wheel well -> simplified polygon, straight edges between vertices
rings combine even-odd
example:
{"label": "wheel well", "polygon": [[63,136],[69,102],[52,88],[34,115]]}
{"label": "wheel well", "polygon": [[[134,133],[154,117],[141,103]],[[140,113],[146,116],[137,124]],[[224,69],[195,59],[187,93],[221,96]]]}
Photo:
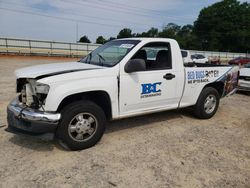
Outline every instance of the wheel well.
{"label": "wheel well", "polygon": [[71,103],[76,101],[83,100],[89,100],[95,103],[100,106],[103,110],[108,120],[112,118],[112,114],[111,101],[109,96],[107,92],[103,91],[89,91],[91,92],[87,92],[79,93],[68,96],[62,100],[57,110],[59,112],[66,106]]}
{"label": "wheel well", "polygon": [[224,83],[222,82],[215,82],[208,84],[204,87],[211,87],[215,88],[218,92],[220,96],[221,97],[223,93],[224,87]]}

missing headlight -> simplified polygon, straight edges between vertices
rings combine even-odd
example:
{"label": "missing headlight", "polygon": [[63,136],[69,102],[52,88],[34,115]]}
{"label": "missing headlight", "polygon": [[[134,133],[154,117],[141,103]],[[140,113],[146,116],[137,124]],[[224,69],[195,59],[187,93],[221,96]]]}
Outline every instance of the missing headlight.
{"label": "missing headlight", "polygon": [[45,84],[37,83],[36,87],[35,85],[35,90],[37,94],[48,94],[49,90],[49,86]]}

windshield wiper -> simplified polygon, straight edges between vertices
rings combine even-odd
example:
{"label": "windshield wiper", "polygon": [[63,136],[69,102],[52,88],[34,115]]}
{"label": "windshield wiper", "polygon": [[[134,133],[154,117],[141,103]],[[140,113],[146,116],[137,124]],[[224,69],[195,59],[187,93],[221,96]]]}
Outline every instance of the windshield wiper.
{"label": "windshield wiper", "polygon": [[92,59],[92,54],[91,53],[86,56],[80,59],[78,62],[85,63],[90,63],[91,57]]}
{"label": "windshield wiper", "polygon": [[[104,57],[98,53],[97,54],[99,58],[99,65],[100,63],[103,67],[103,62],[105,62],[106,61]],[[102,60],[102,61],[101,62],[101,60]]]}
{"label": "windshield wiper", "polygon": [[90,64],[92,57],[92,53],[91,53],[89,54],[88,55],[88,56],[86,60],[87,61],[85,62]]}

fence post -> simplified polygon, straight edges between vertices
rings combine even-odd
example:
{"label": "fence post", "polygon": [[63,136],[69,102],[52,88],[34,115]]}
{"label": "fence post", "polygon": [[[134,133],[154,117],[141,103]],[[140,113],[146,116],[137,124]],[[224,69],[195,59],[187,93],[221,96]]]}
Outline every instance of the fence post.
{"label": "fence post", "polygon": [[52,40],[50,43],[50,56],[52,56]]}
{"label": "fence post", "polygon": [[89,52],[89,44],[87,44],[87,55]]}
{"label": "fence post", "polygon": [[75,53],[76,52],[73,57],[78,57],[78,53],[79,45],[77,41],[76,43],[76,47],[75,51],[76,49]]}
{"label": "fence post", "polygon": [[7,38],[5,38],[6,47],[6,51],[8,55],[8,43]]}
{"label": "fence post", "polygon": [[30,53],[31,55],[31,40],[29,40],[29,43]]}
{"label": "fence post", "polygon": [[71,50],[71,43],[69,43],[70,53],[70,57],[72,57]]}

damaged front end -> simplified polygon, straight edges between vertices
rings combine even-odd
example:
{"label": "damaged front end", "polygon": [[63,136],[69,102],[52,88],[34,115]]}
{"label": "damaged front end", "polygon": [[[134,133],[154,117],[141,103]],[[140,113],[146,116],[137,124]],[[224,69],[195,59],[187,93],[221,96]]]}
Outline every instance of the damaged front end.
{"label": "damaged front end", "polygon": [[49,87],[48,85],[37,82],[36,79],[23,78],[19,78],[18,80],[17,78],[17,84],[16,89],[17,93],[20,93],[19,98],[20,102],[27,106],[32,107],[30,108],[38,109],[43,108],[43,106],[45,103],[46,98],[49,91]]}
{"label": "damaged front end", "polygon": [[25,78],[18,78],[17,81],[16,90],[19,94],[17,98],[12,101],[8,106],[7,110],[8,118],[7,116],[8,122],[8,127],[6,131],[14,133],[18,133],[25,134],[48,137],[50,134],[49,139],[52,139],[55,131],[58,125],[61,115],[60,113],[52,112],[45,112],[44,107],[48,93],[50,88],[48,85],[40,83],[35,79]]}

